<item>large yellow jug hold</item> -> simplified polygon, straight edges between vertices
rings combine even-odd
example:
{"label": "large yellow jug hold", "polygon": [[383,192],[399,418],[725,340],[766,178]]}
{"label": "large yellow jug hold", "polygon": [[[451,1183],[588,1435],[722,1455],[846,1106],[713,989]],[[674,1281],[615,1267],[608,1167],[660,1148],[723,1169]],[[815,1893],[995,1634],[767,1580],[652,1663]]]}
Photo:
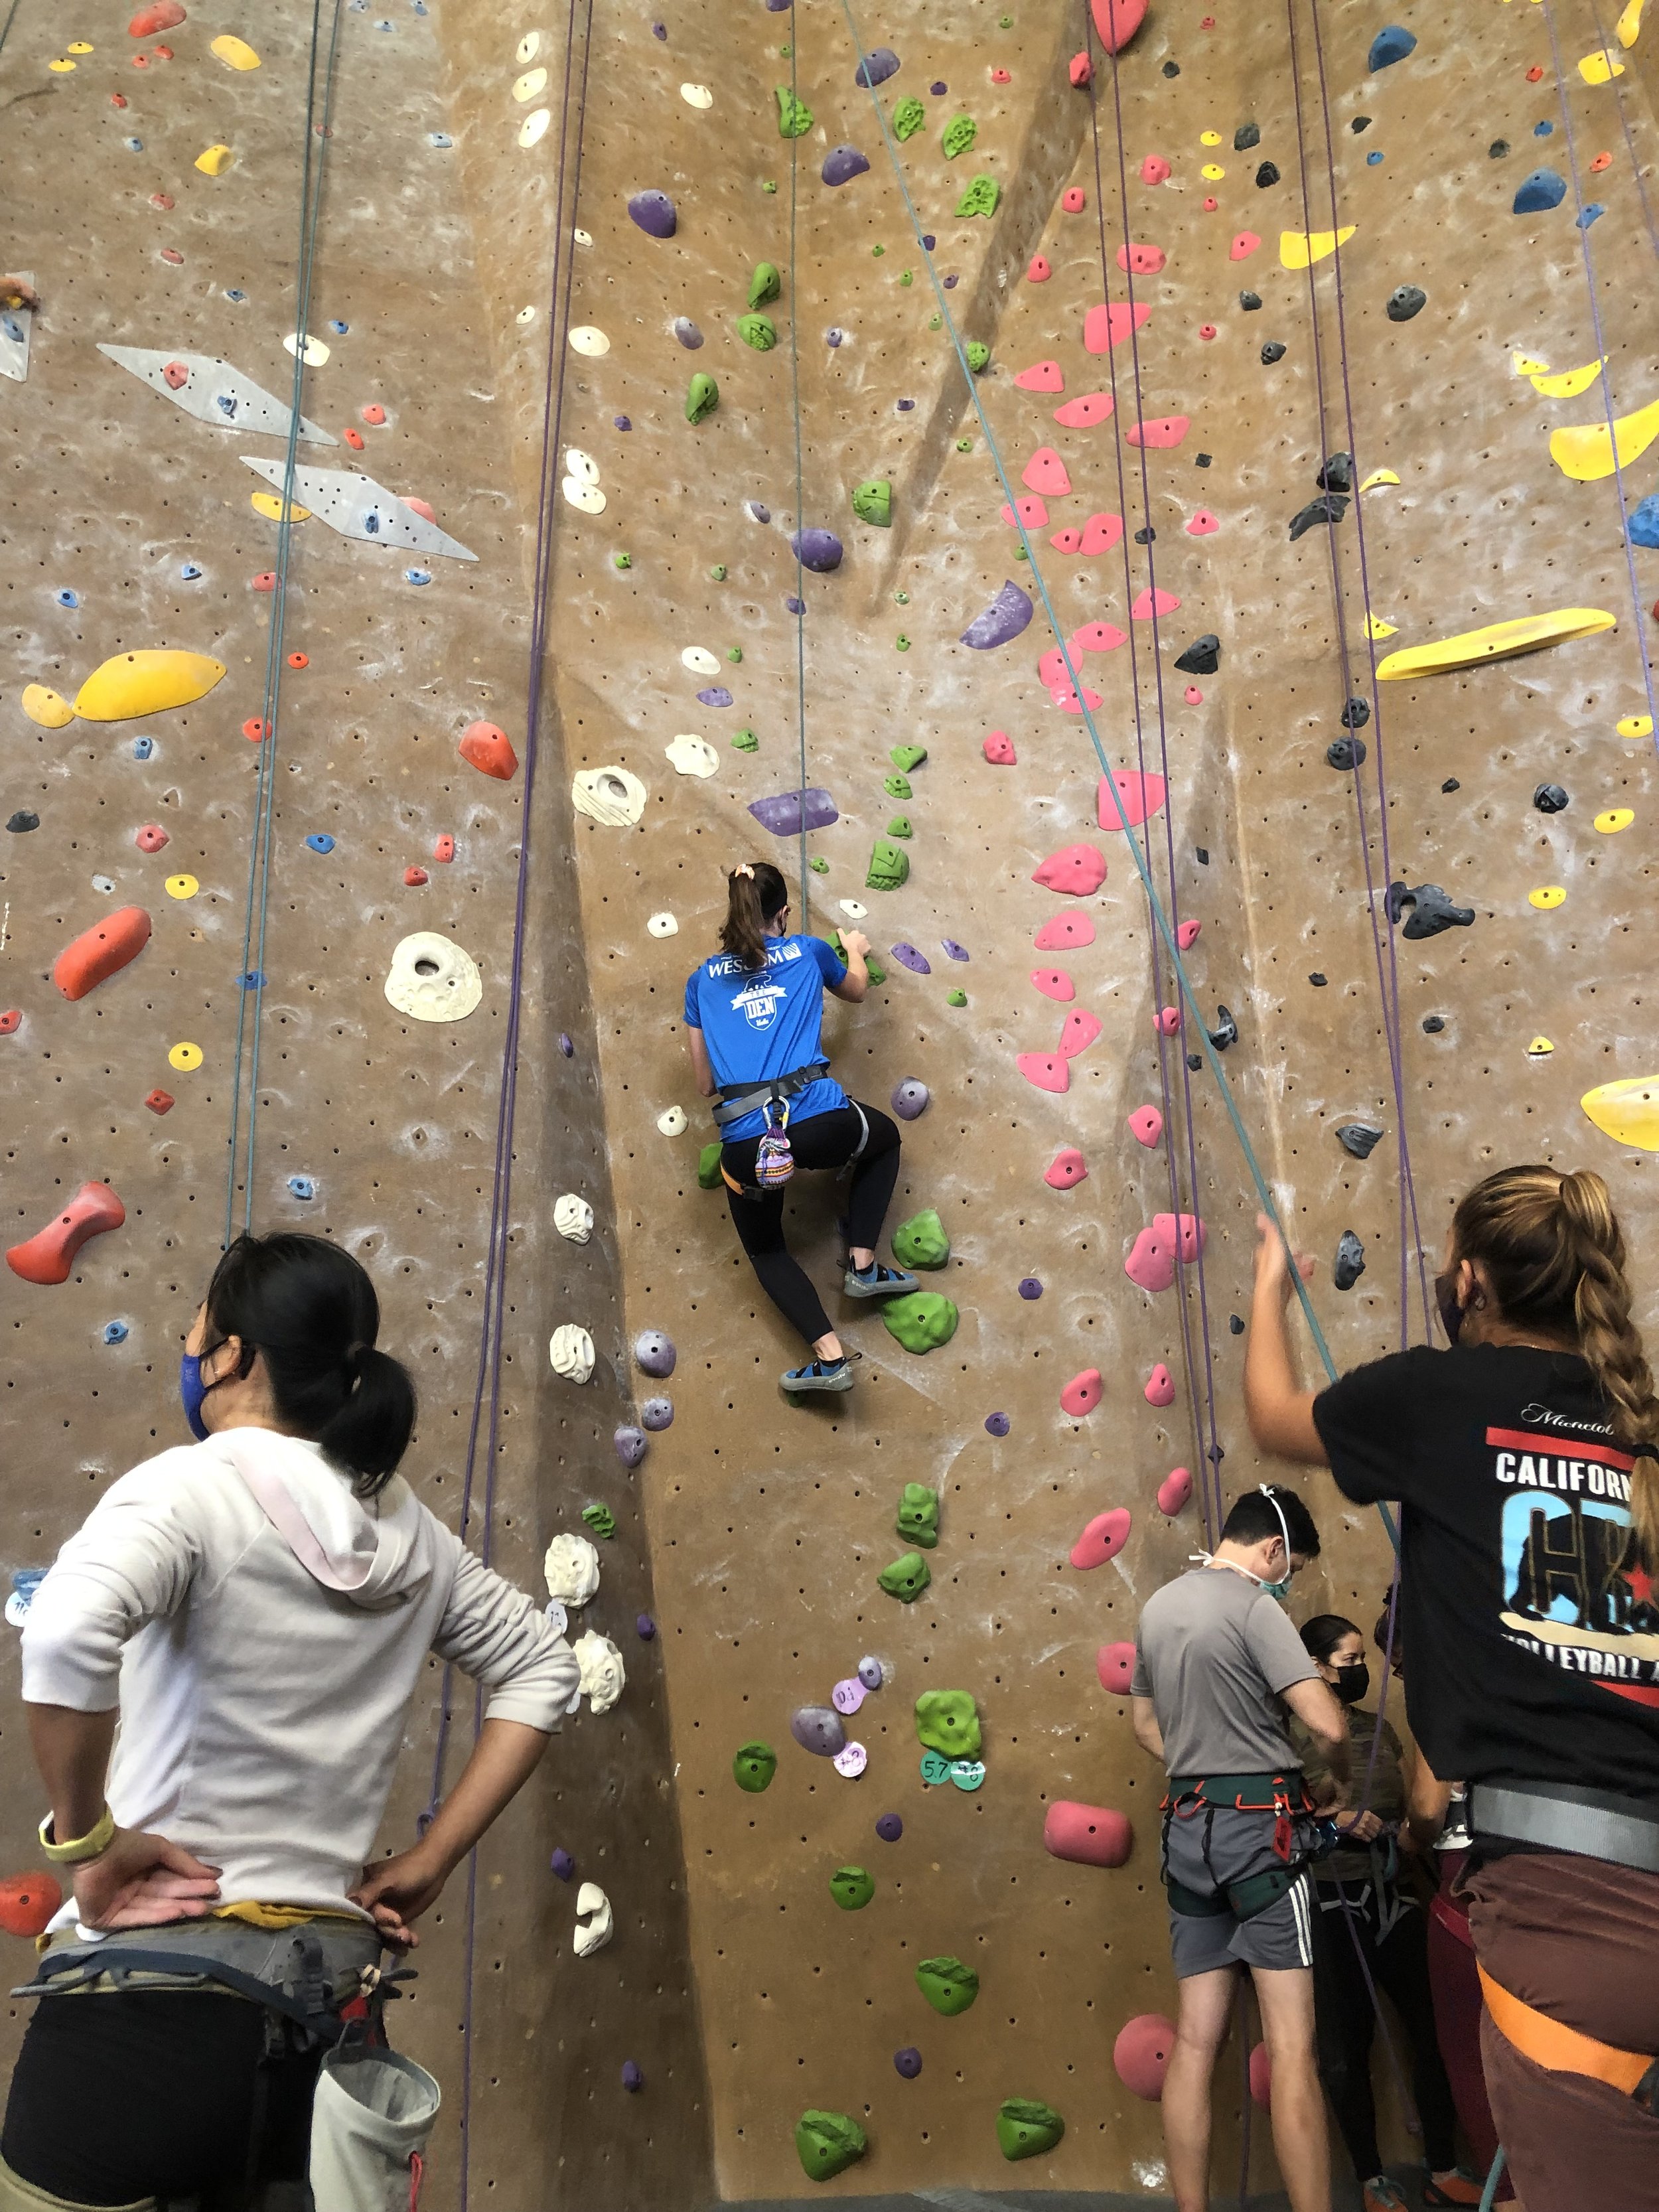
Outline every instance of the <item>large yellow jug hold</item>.
{"label": "large yellow jug hold", "polygon": [[226,674],[226,665],[207,656],[182,650],[143,649],[111,658],[93,672],[82,685],[75,702],[75,713],[87,720],[109,721],[136,718],[192,703],[214,688]]}

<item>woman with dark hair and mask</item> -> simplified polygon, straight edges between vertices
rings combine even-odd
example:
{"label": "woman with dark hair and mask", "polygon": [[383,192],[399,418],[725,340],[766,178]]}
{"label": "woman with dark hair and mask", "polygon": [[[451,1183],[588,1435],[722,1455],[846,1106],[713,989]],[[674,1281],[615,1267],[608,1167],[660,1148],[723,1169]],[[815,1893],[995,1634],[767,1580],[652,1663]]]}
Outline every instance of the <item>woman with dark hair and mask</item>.
{"label": "woman with dark hair and mask", "polygon": [[[436,2101],[428,2076],[381,2048],[371,2098],[367,2069],[319,2075],[323,2051],[361,1998],[375,2016],[380,1952],[416,1943],[413,1924],[535,1767],[579,1680],[574,1656],[532,1601],[479,1564],[396,1474],[414,1428],[416,1394],[404,1365],[378,1347],[379,1301],[356,1260],[317,1237],[240,1237],[220,1260],[180,1359],[180,1391],[194,1443],[162,1449],[112,1484],[35,1590],[22,1632],[22,1696],[48,1808],[40,1844],[74,1891],[51,1925],[0,2138],[0,2212],[199,2202],[200,2212],[237,2212],[311,2176],[323,2206],[413,2202],[420,2161],[363,2168],[346,2111],[362,2095],[418,2151]],[[487,1692],[483,1723],[463,1772],[421,1838],[398,1854],[368,1863],[428,1653],[454,1662]]]}
{"label": "woman with dark hair and mask", "polygon": [[1465,1905],[1486,2005],[1480,2042],[1486,2089],[1517,2189],[1533,2212],[1652,2212],[1659,2170],[1659,1400],[1632,1311],[1625,1243],[1606,1184],[1597,1174],[1524,1164],[1489,1175],[1457,1205],[1436,1291],[1450,1348],[1419,1347],[1363,1365],[1317,1394],[1299,1388],[1288,1340],[1288,1260],[1279,1231],[1263,1217],[1243,1387],[1250,1428],[1263,1450],[1331,1468],[1344,1495],[1357,1502],[1401,1501],[1407,1718],[1431,1773],[1465,1781],[1472,1847],[1453,1893]]}
{"label": "woman with dark hair and mask", "polygon": [[874,1251],[900,1170],[900,1133],[886,1113],[852,1099],[831,1076],[821,1036],[823,993],[857,1005],[866,995],[868,939],[857,931],[842,933],[845,963],[823,939],[790,933],[787,883],[770,862],[744,862],[731,872],[720,948],[688,977],[684,1006],[688,1046],[700,1093],[711,1100],[722,1140],[721,1170],[737,1232],[765,1291],[814,1355],[780,1379],[787,1393],[841,1393],[853,1388],[854,1370],[811,1282],[787,1249],[783,1232],[784,1188],[794,1168],[851,1173],[842,1227],[847,1249],[842,1290],[849,1299],[884,1299],[916,1290],[915,1276],[879,1262]]}

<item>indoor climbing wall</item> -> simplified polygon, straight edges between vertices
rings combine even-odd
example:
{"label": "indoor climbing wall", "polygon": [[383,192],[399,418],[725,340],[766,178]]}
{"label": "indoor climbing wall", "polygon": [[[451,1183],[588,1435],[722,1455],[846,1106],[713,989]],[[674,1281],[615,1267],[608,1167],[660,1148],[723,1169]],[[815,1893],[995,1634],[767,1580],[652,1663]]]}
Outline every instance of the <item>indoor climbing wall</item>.
{"label": "indoor climbing wall", "polygon": [[[9,476],[1,1049],[13,1056],[8,1194],[12,1612],[101,1484],[178,1433],[177,1348],[227,1226],[312,1227],[363,1255],[423,1394],[413,1476],[443,1514],[569,1620],[586,1688],[544,1770],[434,1916],[398,2038],[444,2079],[436,2202],[616,2207],[975,2186],[1166,2193],[1157,2098],[1174,2002],[1157,1867],[1158,1775],[1128,1732],[1126,1658],[1139,1607],[1256,1479],[1237,1388],[1258,1182],[1279,1200],[1338,1366],[1420,1337],[1449,1204],[1487,1166],[1535,1157],[1606,1171],[1641,1251],[1658,1089],[1640,1016],[1652,793],[1653,122],[1640,0],[1195,9],[765,0],[528,11],[386,0],[236,22],[205,4],[20,6],[0,45],[14,223],[0,347]],[[867,931],[881,982],[825,1029],[848,1089],[902,1117],[894,1249],[927,1286],[898,1310],[829,1304],[861,1359],[850,1396],[797,1407],[776,1380],[799,1356],[738,1249],[680,1025],[685,973],[713,949],[730,865],[764,856],[797,881],[801,927]],[[1326,1547],[1293,1607],[1375,1619],[1389,1573],[1382,1527],[1307,1481]],[[433,1669],[386,1837],[399,1842],[465,1748],[472,1701]],[[1243,2018],[1222,2094],[1217,2166],[1273,2183]],[[836,1278],[836,1187],[795,1185],[790,1233],[823,1287]],[[15,1729],[13,1808],[33,1802]]]}

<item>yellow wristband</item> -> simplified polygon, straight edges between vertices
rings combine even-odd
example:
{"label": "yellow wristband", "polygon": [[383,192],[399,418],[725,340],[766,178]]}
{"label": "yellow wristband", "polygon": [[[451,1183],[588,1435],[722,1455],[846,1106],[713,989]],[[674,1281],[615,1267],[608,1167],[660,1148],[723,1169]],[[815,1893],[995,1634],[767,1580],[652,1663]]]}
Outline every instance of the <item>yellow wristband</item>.
{"label": "yellow wristband", "polygon": [[72,1864],[93,1859],[107,1849],[116,1832],[116,1821],[106,1802],[97,1822],[88,1834],[80,1838],[66,1842],[55,1841],[52,1832],[52,1816],[50,1813],[40,1824],[38,1837],[44,1855],[52,1864]]}

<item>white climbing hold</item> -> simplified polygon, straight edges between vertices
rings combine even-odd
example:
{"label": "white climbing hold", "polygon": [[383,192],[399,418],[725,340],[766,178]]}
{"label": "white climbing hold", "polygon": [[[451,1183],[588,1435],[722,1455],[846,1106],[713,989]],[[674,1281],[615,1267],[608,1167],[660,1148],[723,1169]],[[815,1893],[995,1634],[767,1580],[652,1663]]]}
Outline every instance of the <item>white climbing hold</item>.
{"label": "white climbing hold", "polygon": [[548,72],[545,67],[538,67],[526,72],[516,80],[512,88],[512,96],[515,101],[524,104],[536,98],[545,89],[548,81]]}
{"label": "white climbing hold", "polygon": [[718,675],[721,670],[721,664],[714,653],[704,647],[695,646],[684,648],[681,656],[683,665],[695,674],[708,677]]}
{"label": "white climbing hold", "polygon": [[676,1137],[684,1133],[688,1125],[688,1119],[684,1109],[676,1105],[666,1109],[658,1116],[656,1125],[659,1132],[669,1137]]}
{"label": "white climbing hold", "polygon": [[573,349],[588,357],[601,357],[610,351],[610,340],[605,332],[595,325],[573,326],[568,334],[568,342]]}
{"label": "white climbing hold", "polygon": [[576,810],[606,826],[629,826],[640,822],[647,793],[640,780],[624,769],[609,766],[592,770],[579,771],[572,780],[572,801]]}
{"label": "white climbing hold", "polygon": [[678,933],[678,921],[672,913],[665,911],[653,915],[647,920],[647,933],[654,938],[664,939],[672,937]]}
{"label": "white climbing hold", "polygon": [[556,1231],[569,1241],[586,1244],[591,1235],[594,1220],[593,1210],[589,1204],[577,1194],[567,1193],[558,1197],[554,1208],[554,1222]]}
{"label": "white climbing hold", "polygon": [[551,1366],[562,1378],[582,1385],[592,1375],[595,1361],[595,1351],[590,1334],[577,1324],[567,1323],[556,1329],[550,1340],[549,1349]]}
{"label": "white climbing hold", "polygon": [[712,106],[714,95],[708,86],[693,82],[684,82],[680,87],[680,96],[686,104],[698,110],[708,110]]}
{"label": "white climbing hold", "polygon": [[625,1673],[621,1651],[609,1638],[590,1630],[570,1646],[580,1667],[580,1692],[588,1695],[591,1712],[599,1714],[610,1711],[617,1702],[625,1686]]}
{"label": "white climbing hold", "polygon": [[583,450],[574,447],[566,448],[564,458],[567,474],[586,484],[597,485],[599,480],[599,469],[596,459]]}
{"label": "white climbing hold", "polygon": [[521,309],[515,319],[520,325],[528,325],[535,320],[538,310],[533,303]]}
{"label": "white climbing hold", "polygon": [[598,1952],[610,1942],[614,1932],[612,1910],[605,1892],[597,1884],[584,1882],[579,1890],[576,1908],[578,1918],[572,1942],[576,1957],[582,1958]]}
{"label": "white climbing hold", "polygon": [[535,111],[528,116],[520,128],[518,134],[518,144],[524,149],[534,148],[546,134],[550,125],[550,111],[543,107]]}
{"label": "white climbing hold", "polygon": [[839,902],[840,910],[852,920],[859,921],[867,917],[868,908],[856,900],[844,899]]}
{"label": "white climbing hold", "polygon": [[714,747],[696,734],[681,733],[665,748],[666,757],[679,774],[703,778],[712,776],[719,767],[720,757]]}
{"label": "white climbing hold", "polygon": [[479,967],[462,947],[435,932],[416,932],[401,940],[394,950],[384,988],[386,998],[398,1011],[416,1020],[435,1023],[457,1021],[471,1014],[481,1002],[483,992]]}
{"label": "white climbing hold", "polygon": [[572,477],[567,477],[562,482],[562,490],[566,501],[579,511],[595,515],[605,513],[607,504],[606,495],[596,485],[586,483]]}
{"label": "white climbing hold", "polygon": [[598,1550],[589,1539],[572,1533],[562,1533],[552,1539],[544,1554],[544,1571],[550,1596],[568,1606],[579,1607],[586,1604],[599,1589],[600,1571]]}
{"label": "white climbing hold", "polygon": [[533,61],[540,52],[542,34],[539,30],[531,30],[521,38],[515,52],[515,59],[521,65]]}
{"label": "white climbing hold", "polygon": [[[313,336],[307,334],[303,337],[303,362],[307,366],[320,366],[325,364],[331,356],[331,349],[325,343]],[[301,347],[301,333],[289,333],[282,340],[284,349],[295,356]]]}
{"label": "white climbing hold", "polygon": [[594,243],[592,234],[583,228],[574,228],[572,234],[573,240],[577,246],[586,248],[591,248]]}

